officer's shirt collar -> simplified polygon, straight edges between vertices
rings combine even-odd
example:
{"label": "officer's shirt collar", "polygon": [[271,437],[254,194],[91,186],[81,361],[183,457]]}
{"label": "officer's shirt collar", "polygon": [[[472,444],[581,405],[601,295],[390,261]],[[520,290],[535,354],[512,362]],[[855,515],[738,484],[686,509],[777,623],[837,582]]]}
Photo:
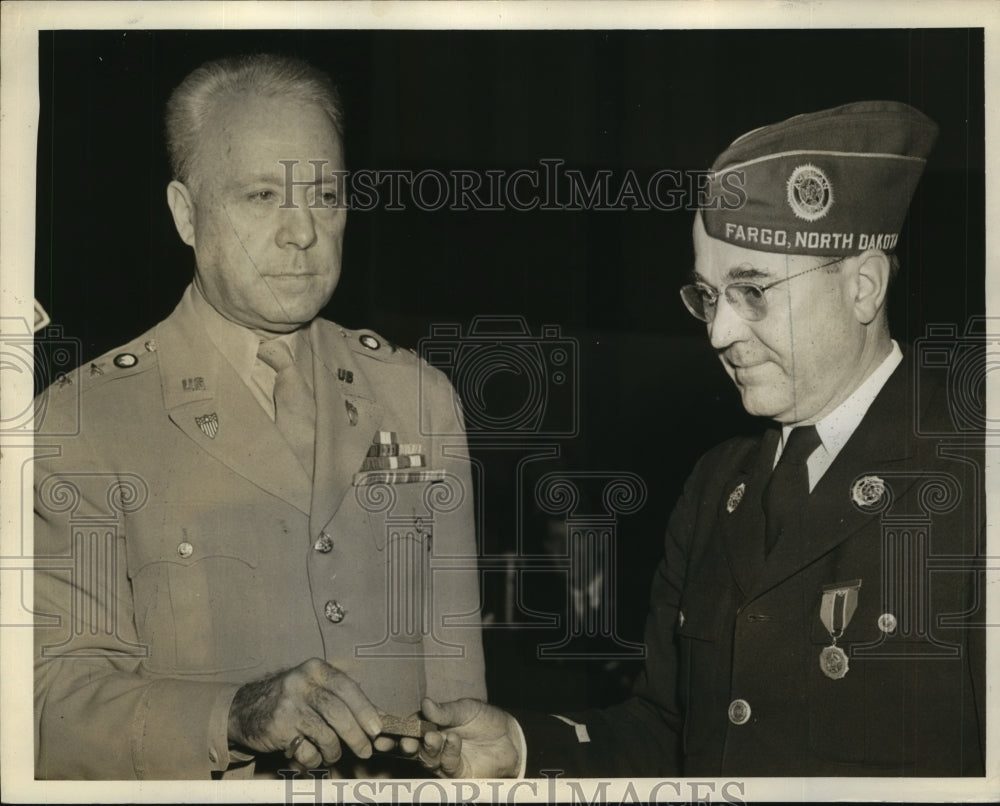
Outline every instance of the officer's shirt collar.
{"label": "officer's shirt collar", "polygon": [[[261,405],[273,419],[274,413],[273,394],[274,372],[268,368],[262,368],[256,357],[261,338],[257,333],[222,316],[203,296],[193,282],[185,292],[195,313],[202,322],[212,343],[234,369]],[[289,345],[293,358],[297,358],[302,340],[301,331],[278,336]],[[312,380],[310,374],[305,378],[310,385]]]}
{"label": "officer's shirt collar", "polygon": [[[810,457],[807,463],[811,490],[829,467],[853,434],[877,396],[903,358],[901,350],[897,342],[893,339],[891,351],[883,361],[862,383],[855,391],[836,408],[815,424],[822,443]],[[784,446],[793,426],[783,426],[774,461],[775,465],[782,454]]]}

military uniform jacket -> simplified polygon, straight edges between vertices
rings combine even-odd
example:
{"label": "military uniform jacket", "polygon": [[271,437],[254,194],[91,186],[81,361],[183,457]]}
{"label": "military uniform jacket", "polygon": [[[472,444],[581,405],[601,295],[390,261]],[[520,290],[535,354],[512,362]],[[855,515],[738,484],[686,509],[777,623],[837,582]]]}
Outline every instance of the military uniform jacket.
{"label": "military uniform jacket", "polygon": [[[485,697],[471,479],[457,399],[443,374],[370,333],[359,334],[318,319],[308,329],[317,410],[315,479],[311,482],[288,444],[229,363],[217,352],[187,301],[147,334],[68,375],[41,399],[35,471],[36,637],[36,775],[63,778],[205,778],[234,764],[229,773],[250,774],[253,764],[237,769],[225,741],[229,706],[239,684],[316,657],[324,658],[357,681],[374,705],[404,716],[419,710],[421,698]],[[392,454],[403,443],[424,457],[423,467],[397,471],[364,471],[369,453]]]}
{"label": "military uniform jacket", "polygon": [[[609,709],[572,715],[579,727],[538,715],[518,714],[528,741],[528,774],[559,768],[569,775],[688,776],[954,776],[983,774],[985,753],[985,590],[982,570],[985,530],[982,436],[966,441],[949,421],[946,389],[925,373],[915,385],[905,357],[856,430],[803,504],[798,534],[783,535],[765,561],[761,495],[771,471],[779,434],[775,428],[759,439],[734,439],[710,451],[697,464],[670,519],[663,558],[654,577],[646,634],[647,658],[631,699]],[[821,616],[825,589],[858,585],[856,607],[837,643],[849,660],[846,675],[835,680],[821,670],[820,653],[833,642]],[[914,389],[925,404],[922,410],[914,406]]]}

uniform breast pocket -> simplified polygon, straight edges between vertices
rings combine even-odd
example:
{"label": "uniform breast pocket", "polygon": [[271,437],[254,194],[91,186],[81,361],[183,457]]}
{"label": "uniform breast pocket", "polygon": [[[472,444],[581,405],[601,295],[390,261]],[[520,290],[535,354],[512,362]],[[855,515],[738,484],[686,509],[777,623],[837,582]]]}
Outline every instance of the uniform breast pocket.
{"label": "uniform breast pocket", "polygon": [[257,666],[261,661],[253,636],[259,634],[263,607],[263,586],[259,571],[259,560],[252,541],[217,518],[187,506],[165,505],[147,508],[141,520],[131,525],[127,539],[128,571],[132,586],[136,626],[140,641],[150,648],[146,668],[156,674],[209,675]]}
{"label": "uniform breast pocket", "polygon": [[816,755],[826,760],[844,763],[859,763],[865,759],[865,729],[868,710],[865,683],[865,664],[851,659],[851,643],[843,638],[837,643],[846,658],[846,673],[836,679],[830,674],[841,674],[837,668],[838,656],[824,653],[833,641],[817,617],[810,638],[809,656],[804,659],[807,678],[808,726],[810,746]]}
{"label": "uniform breast pocket", "polygon": [[923,640],[895,634],[896,616],[871,609],[875,602],[862,602],[832,651],[833,640],[817,610],[810,635],[812,657],[806,659],[808,680],[809,736],[812,749],[819,757],[836,762],[872,765],[874,774],[881,767],[886,774],[900,774],[900,767],[912,759],[908,747],[916,714],[936,706],[936,702],[921,703],[916,696],[917,685],[932,678],[940,667],[930,655],[924,654]]}
{"label": "uniform breast pocket", "polygon": [[357,488],[358,501],[367,514],[370,531],[384,574],[387,636],[390,640],[405,643],[419,643],[432,630],[433,598],[433,581],[430,565],[435,526],[433,496],[436,491],[432,481],[361,486]]}

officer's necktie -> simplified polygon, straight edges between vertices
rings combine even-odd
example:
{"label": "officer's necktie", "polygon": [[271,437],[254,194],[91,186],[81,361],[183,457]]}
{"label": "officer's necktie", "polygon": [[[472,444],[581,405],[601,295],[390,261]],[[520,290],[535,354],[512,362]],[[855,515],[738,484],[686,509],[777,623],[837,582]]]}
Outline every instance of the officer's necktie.
{"label": "officer's necktie", "polygon": [[782,533],[791,527],[803,509],[810,491],[807,463],[809,457],[822,442],[815,426],[810,425],[794,428],[790,433],[778,462],[773,471],[763,495],[763,506],[766,520],[765,553],[769,554]]}
{"label": "officer's necktie", "polygon": [[275,407],[275,423],[292,448],[306,472],[312,477],[314,458],[315,426],[315,403],[313,395],[303,376],[296,367],[289,346],[283,339],[277,338],[260,342],[257,357],[276,372],[273,395]]}

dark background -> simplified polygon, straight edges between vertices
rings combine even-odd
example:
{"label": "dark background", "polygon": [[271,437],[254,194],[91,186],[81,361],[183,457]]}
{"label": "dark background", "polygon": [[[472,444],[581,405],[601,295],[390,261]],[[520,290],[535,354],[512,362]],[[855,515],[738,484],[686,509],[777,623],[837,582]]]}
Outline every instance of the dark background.
{"label": "dark background", "polygon": [[[791,116],[857,100],[888,99],[912,103],[941,125],[941,134],[917,193],[898,250],[904,267],[889,300],[893,334],[910,342],[935,323],[957,324],[985,311],[983,33],[980,29],[864,31],[154,31],[41,32],[36,265],[36,296],[66,336],[80,341],[81,360],[89,360],[151,327],[171,311],[192,274],[194,256],[175,234],[164,200],[168,174],[161,115],[168,93],[191,70],[206,59],[243,52],[278,51],[302,57],[331,73],[341,88],[347,113],[346,150],[350,169],[537,169],[542,158],[561,159],[591,177],[599,168],[647,175],[660,168],[705,169],[732,139],[750,129]],[[343,279],[325,315],[349,327],[371,327],[402,346],[415,347],[438,324],[458,324],[466,334],[474,315],[521,316],[534,334],[553,324],[578,358],[578,397],[546,397],[545,422],[559,429],[578,411],[576,434],[556,439],[523,435],[518,450],[492,451],[474,438],[473,451],[485,467],[482,541],[485,554],[564,552],[563,524],[534,507],[532,485],[541,474],[556,470],[636,473],[648,488],[646,504],[617,522],[615,624],[623,640],[641,640],[646,597],[667,517],[685,476],[699,454],[728,436],[761,426],[743,413],[738,397],[676,292],[692,262],[689,212],[534,211],[422,212],[410,206],[404,211],[351,212],[348,222]],[[539,659],[537,646],[558,641],[566,629],[565,573],[524,574],[517,610],[559,614],[558,627],[486,630],[491,698],[503,704],[562,708],[616,700],[636,668],[636,661]],[[516,410],[525,379],[510,375],[486,389],[486,400],[502,415]],[[512,607],[507,578],[486,575],[484,611],[497,620]],[[554,445],[558,456],[517,466],[540,445]],[[614,654],[615,642],[595,640],[583,647],[598,655]],[[584,503],[599,510],[599,496]]]}

